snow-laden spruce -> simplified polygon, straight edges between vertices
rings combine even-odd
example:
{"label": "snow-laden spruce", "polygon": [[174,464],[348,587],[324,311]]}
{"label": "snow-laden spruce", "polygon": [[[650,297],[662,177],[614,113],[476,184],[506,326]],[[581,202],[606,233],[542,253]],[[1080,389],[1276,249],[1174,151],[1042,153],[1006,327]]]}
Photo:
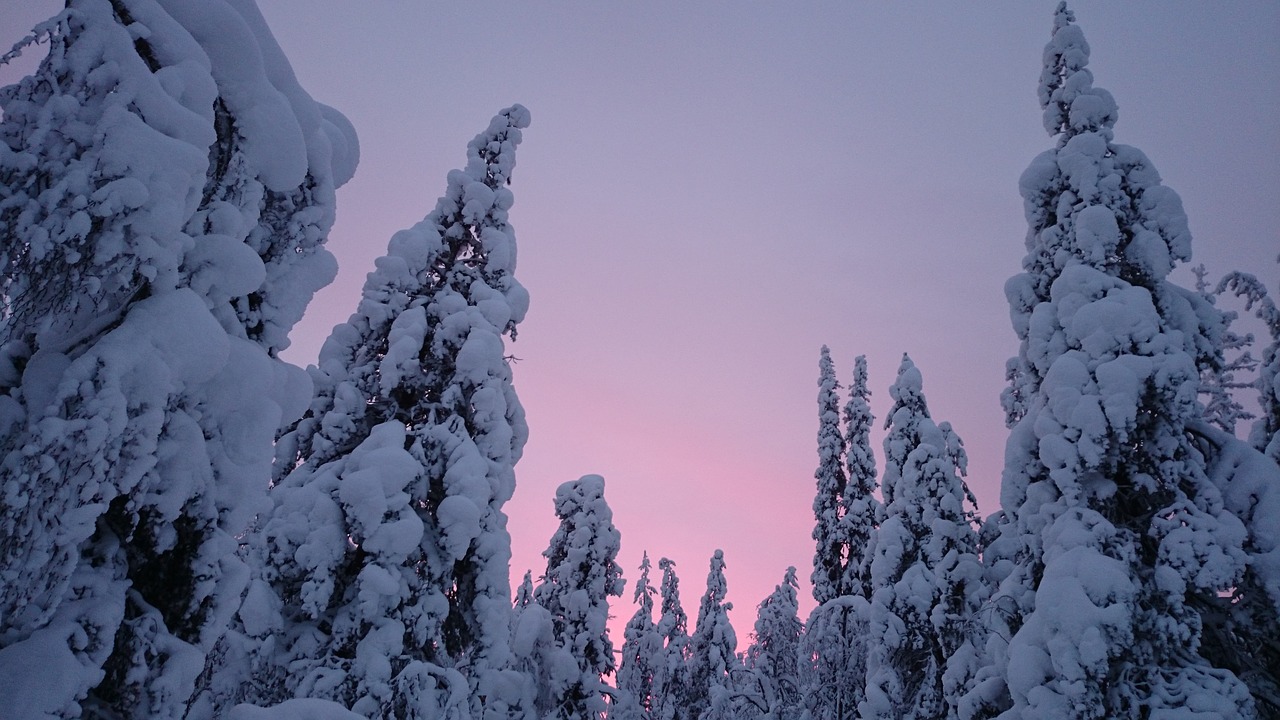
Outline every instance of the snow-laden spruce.
{"label": "snow-laden spruce", "polygon": [[[877,487],[875,459],[870,444],[870,432],[874,419],[870,410],[866,357],[858,355],[842,417],[836,417],[835,376],[825,346],[820,361],[817,491],[815,495],[815,538],[820,538],[814,559],[814,597],[820,603],[809,615],[802,642],[805,660],[799,672],[803,701],[811,717],[817,720],[848,717],[862,700],[865,679],[867,600],[870,596],[870,546],[884,509],[873,494]],[[837,447],[840,455],[830,457]],[[843,435],[838,423],[844,422]]]}
{"label": "snow-laden spruce", "polygon": [[876,467],[870,436],[874,418],[870,409],[867,361],[863,354],[855,358],[853,379],[844,411],[847,483],[843,500],[845,540],[848,544],[846,563],[839,589],[843,596],[870,597],[870,566],[873,538],[885,508],[873,494],[878,488]]}
{"label": "snow-laden spruce", "polygon": [[687,710],[693,718],[700,718],[714,707],[717,711],[717,717],[724,716],[729,706],[733,678],[740,662],[736,654],[737,638],[727,614],[733,605],[727,601],[727,582],[724,572],[726,566],[722,549],[716,549],[710,560],[706,588],[701,599],[695,628],[689,640],[687,696],[685,701]]}
{"label": "snow-laden spruce", "polygon": [[820,352],[818,387],[819,427],[817,439],[818,461],[815,477],[817,486],[813,503],[815,522],[812,536],[816,544],[811,581],[813,598],[820,604],[844,594],[841,589],[849,547],[844,520],[846,487],[848,480],[845,465],[846,448],[844,435],[841,430],[840,405],[838,391],[840,387],[828,347],[823,345]]}
{"label": "snow-laden spruce", "polygon": [[1219,294],[1229,289],[1245,300],[1247,310],[1253,311],[1267,329],[1270,341],[1263,351],[1256,383],[1259,404],[1262,414],[1254,423],[1249,442],[1280,464],[1280,311],[1262,283],[1253,275],[1241,272],[1233,272],[1224,277],[1215,290]]}
{"label": "snow-laden spruce", "polygon": [[620,547],[620,534],[612,522],[612,513],[604,497],[604,479],[597,475],[589,475],[558,487],[555,499],[555,512],[561,523],[544,554],[547,559],[546,571],[534,592],[534,602],[546,610],[552,626],[551,636],[560,652],[556,666],[543,670],[539,689],[538,715],[544,720],[585,720],[605,717],[615,690],[607,684],[606,676],[613,674],[616,668],[612,642],[608,635],[609,597],[621,597],[624,587],[621,568],[615,560]]}
{"label": "snow-laden spruce", "polygon": [[1280,467],[1247,443],[1205,423],[1197,423],[1193,429],[1199,449],[1209,458],[1208,475],[1221,491],[1226,508],[1244,523],[1247,534],[1244,549],[1248,559],[1243,578],[1227,593],[1218,593],[1200,608],[1203,627],[1201,654],[1216,666],[1229,669],[1245,682],[1253,696],[1259,718],[1280,717],[1280,678],[1274,670],[1280,666],[1280,648],[1275,631],[1280,625]]}
{"label": "snow-laden spruce", "polygon": [[[1280,644],[1276,641],[1275,628],[1280,627],[1280,470],[1274,464],[1280,457],[1280,313],[1262,285],[1253,275],[1237,272],[1227,275],[1218,285],[1218,294],[1229,288],[1246,301],[1246,309],[1251,310],[1263,321],[1270,337],[1255,382],[1262,414],[1254,423],[1248,445],[1229,434],[1201,426],[1196,428],[1202,450],[1210,459],[1209,476],[1222,491],[1227,509],[1243,521],[1248,535],[1244,547],[1248,559],[1243,579],[1232,588],[1230,594],[1220,593],[1213,599],[1215,606],[1204,610],[1204,656],[1216,665],[1231,669],[1248,685],[1258,707],[1259,717],[1280,716],[1280,678],[1273,669],[1280,666]],[[1259,457],[1255,450],[1264,453],[1271,464]]]}
{"label": "snow-laden spruce", "polygon": [[1006,284],[1013,325],[1021,343],[1007,404],[1012,422],[1000,497],[1006,520],[1001,525],[1002,582],[984,616],[991,626],[982,670],[962,706],[965,716],[1016,718],[1099,718],[1153,716],[1240,718],[1255,714],[1248,689],[1232,672],[1215,667],[1201,654],[1203,608],[1243,579],[1245,529],[1206,474],[1206,459],[1188,431],[1201,417],[1197,396],[1200,369],[1220,362],[1222,315],[1196,293],[1166,280],[1175,263],[1190,259],[1190,238],[1182,205],[1139,150],[1112,142],[1117,107],[1109,92],[1093,87],[1088,46],[1064,3],[1056,11],[1039,90],[1046,128],[1057,140],[1055,147],[1036,158],[1019,181],[1029,225],[1023,271]]}
{"label": "snow-laden spruce", "polygon": [[529,113],[520,105],[503,110],[468,146],[466,169],[449,172],[446,193],[422,222],[395,235],[367,279],[357,311],[331,333],[312,372],[318,392],[304,418],[278,441],[273,513],[262,523],[256,544],[263,573],[248,595],[254,602],[241,613],[246,636],[257,639],[257,662],[276,668],[255,700],[266,703],[291,697],[329,698],[366,716],[429,717],[480,717],[482,713],[518,713],[527,691],[523,676],[511,669],[510,540],[502,507],[514,491],[514,469],[528,434],[502,341],[525,315],[528,294],[515,279],[515,237],[506,215],[514,197],[507,187]]}
{"label": "snow-laden spruce", "polygon": [[805,629],[798,616],[796,568],[789,567],[774,591],[759,604],[751,644],[744,655],[745,670],[742,681],[735,683],[734,716],[741,718],[768,718],[772,720],[797,720],[805,708],[801,695],[800,676],[801,642]]}
{"label": "snow-laden spruce", "polygon": [[[1257,418],[1236,397],[1237,392],[1256,384],[1237,377],[1239,373],[1251,373],[1257,370],[1258,364],[1249,349],[1254,340],[1252,333],[1241,335],[1231,328],[1239,314],[1233,311],[1224,311],[1222,315],[1224,325],[1219,344],[1223,356],[1221,364],[1202,367],[1199,393],[1204,406],[1203,419],[1230,434],[1234,434],[1238,422]],[[1205,266],[1201,264],[1193,268],[1196,292],[1211,304],[1216,304],[1220,293],[1210,289]],[[1228,275],[1222,282],[1223,287],[1229,283],[1232,276]]]}
{"label": "snow-laden spruce", "polygon": [[0,702],[12,716],[170,717],[186,711],[209,654],[237,610],[248,572],[236,555],[238,537],[264,504],[275,433],[304,410],[310,385],[304,373],[274,358],[314,291],[332,280],[335,262],[321,245],[333,220],[333,189],[352,175],[358,149],[348,122],[304,93],[252,2],[214,0],[196,5],[174,0],[73,0],[25,41],[47,43],[49,53],[32,76],[0,91],[0,243],[0,399],[0,673],[6,680]]}
{"label": "snow-laden spruce", "polygon": [[654,598],[658,593],[649,580],[651,564],[646,551],[639,567],[640,573],[633,595],[633,601],[639,606],[624,628],[624,639],[617,677],[618,703],[611,711],[611,716],[620,720],[650,720],[655,706],[654,684],[659,675],[659,669],[663,661],[664,645],[663,639],[653,618]]}
{"label": "snow-laden spruce", "polygon": [[679,579],[675,571],[675,563],[666,557],[659,559],[659,569],[663,571],[659,590],[660,600],[658,631],[663,640],[663,651],[653,684],[653,705],[650,717],[654,720],[689,720],[693,717],[690,713],[687,698],[690,691],[687,663],[689,652],[688,617],[681,604],[679,590]]}
{"label": "snow-laden spruce", "polygon": [[954,716],[956,675],[965,676],[968,669],[947,671],[952,658],[970,659],[970,624],[984,598],[982,569],[971,512],[964,504],[973,500],[964,482],[965,460],[962,444],[947,423],[934,424],[923,393],[921,373],[905,354],[895,383],[889,390],[894,403],[887,419],[885,481],[885,516],[875,533],[871,563],[871,593],[868,617],[865,694],[858,710],[861,718],[927,719]]}

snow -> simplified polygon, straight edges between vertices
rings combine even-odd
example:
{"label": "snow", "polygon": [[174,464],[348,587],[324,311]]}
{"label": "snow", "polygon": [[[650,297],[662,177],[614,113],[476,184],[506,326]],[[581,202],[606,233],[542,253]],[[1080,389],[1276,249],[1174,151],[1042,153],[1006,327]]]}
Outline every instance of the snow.
{"label": "snow", "polygon": [[335,186],[345,185],[354,175],[359,161],[359,149],[358,138],[354,127],[348,119],[337,110],[321,103],[317,103],[322,119],[322,129],[328,138],[331,154],[331,169]]}
{"label": "snow", "polygon": [[[35,82],[5,98],[17,150],[0,142],[0,171],[49,179],[49,194],[15,199],[19,220],[0,228],[25,242],[26,255],[5,259],[3,293],[18,298],[49,278],[53,289],[11,309],[0,377],[5,561],[0,574],[0,697],[18,718],[118,714],[116,692],[138,715],[348,719],[402,711],[414,717],[461,718],[518,708],[564,718],[604,713],[613,660],[608,598],[622,594],[619,539],[599,475],[561,485],[544,577],[509,606],[510,539],[503,510],[528,431],[504,345],[528,310],[528,291],[513,278],[517,257],[508,184],[528,110],[508,107],[468,147],[467,168],[448,174],[446,192],[423,222],[396,235],[368,279],[358,311],[327,341],[318,367],[305,372],[275,358],[316,289],[333,278],[334,259],[322,246],[333,217],[333,190],[354,173],[360,151],[350,122],[303,92],[252,0],[119,2],[135,19],[124,28],[104,1],[75,2],[85,28],[54,62],[80,93],[44,98]],[[729,623],[724,553],[715,551],[693,636],[688,635],[672,562],[662,559],[661,616],[655,625],[646,559],[618,682],[664,711],[683,701],[708,719],[759,714],[739,683],[753,681],[768,718],[799,711],[801,685],[813,711],[836,692],[868,718],[1007,711],[1004,717],[1106,716],[1139,701],[1155,717],[1240,717],[1251,705],[1247,686],[1216,662],[1205,605],[1280,613],[1280,468],[1253,447],[1197,422],[1196,381],[1223,330],[1212,306],[1164,279],[1191,251],[1183,206],[1138,150],[1111,143],[1117,105],[1087,71],[1088,46],[1064,5],[1058,9],[1040,89],[1046,124],[1060,146],[1036,158],[1020,179],[1029,226],[1024,271],[1006,284],[1012,322],[1024,346],[1011,367],[1010,424],[1001,510],[982,531],[988,567],[979,565],[962,442],[949,424],[930,419],[919,370],[904,354],[885,437],[884,507],[876,502],[865,359],[859,357],[843,417],[828,349],[820,361],[814,592],[819,601],[800,651],[794,568],[764,604],[744,667]],[[123,687],[96,688],[109,669]],[[163,574],[171,556],[185,565],[171,577]]]}
{"label": "snow", "polygon": [[1242,521],[1248,535],[1249,566],[1257,573],[1276,612],[1280,614],[1280,468],[1268,457],[1246,443],[1203,423],[1194,430],[1213,443],[1217,451],[1208,474],[1222,494],[1226,509]]}
{"label": "snow", "polygon": [[[1005,285],[1014,327],[1022,341],[1021,354],[1012,362],[1006,406],[1012,423],[1001,493],[1005,521],[993,526],[991,576],[999,581],[983,663],[962,706],[975,713],[1004,712],[1001,717],[1107,717],[1141,705],[1157,713],[1194,695],[1201,710],[1225,717],[1245,712],[1249,702],[1244,684],[1214,670],[1200,643],[1210,637],[1200,611],[1245,578],[1245,532],[1209,480],[1204,455],[1191,447],[1188,432],[1202,412],[1196,403],[1201,366],[1215,351],[1224,320],[1203,300],[1165,280],[1174,263],[1190,257],[1190,237],[1180,202],[1139,151],[1111,143],[1117,110],[1110,94],[1092,86],[1087,43],[1064,5],[1058,6],[1039,91],[1048,131],[1059,137],[1056,149],[1036,157],[1020,181],[1029,226],[1024,271]],[[1137,539],[1156,543],[1154,557]]]}
{"label": "snow", "polygon": [[220,91],[219,96],[237,118],[237,127],[244,139],[246,153],[256,174],[269,189],[286,191],[300,184],[307,169],[307,148],[302,126],[288,99],[271,81],[262,48],[247,18],[225,2],[193,4],[179,0],[156,0],[166,11],[192,35],[209,59],[211,71]]}
{"label": "snow", "polygon": [[239,704],[232,708],[226,720],[364,720],[365,716],[348,710],[337,703],[325,700],[304,698],[288,700],[276,705],[265,708],[249,704]]}

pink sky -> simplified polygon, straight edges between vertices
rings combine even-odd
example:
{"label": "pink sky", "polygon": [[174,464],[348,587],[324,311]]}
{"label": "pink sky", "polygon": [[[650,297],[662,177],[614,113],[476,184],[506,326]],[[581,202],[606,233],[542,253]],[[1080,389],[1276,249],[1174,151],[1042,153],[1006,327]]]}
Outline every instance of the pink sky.
{"label": "pink sky", "polygon": [[[1041,127],[1035,89],[1055,2],[998,4],[856,3],[421,3],[404,0],[260,0],[261,8],[307,91],[346,114],[360,133],[362,162],[354,180],[339,191],[338,221],[329,242],[343,269],[297,329],[289,360],[311,363],[328,331],[354,308],[363,278],[393,232],[422,219],[444,188],[445,173],[463,162],[466,143],[498,109],[519,101],[533,112],[513,180],[520,278],[532,295],[531,311],[514,346],[516,383],[532,429],[510,504],[514,577],[544,568],[540,555],[556,525],[551,505],[556,485],[591,472],[605,476],[629,586],[613,612],[625,622],[641,551],[677,561],[686,611],[695,615],[712,551],[723,548],[740,650],[748,644],[756,606],[793,564],[807,580],[810,561],[818,348],[830,344],[843,383],[857,354],[869,356],[874,411],[881,423],[902,351],[920,366],[934,418],[951,421],[970,451],[970,479],[984,515],[995,509],[1005,432],[998,403],[1005,359],[1017,350],[1001,288],[1020,265],[1025,229],[1016,180],[1033,157],[1052,143]],[[1247,269],[1277,288],[1280,215],[1280,5],[1273,2],[1092,2],[1071,4],[1092,46],[1096,84],[1113,92],[1121,108],[1116,140],[1142,148],[1187,207],[1198,261],[1213,272]],[[54,0],[0,0],[6,43],[62,5]]]}

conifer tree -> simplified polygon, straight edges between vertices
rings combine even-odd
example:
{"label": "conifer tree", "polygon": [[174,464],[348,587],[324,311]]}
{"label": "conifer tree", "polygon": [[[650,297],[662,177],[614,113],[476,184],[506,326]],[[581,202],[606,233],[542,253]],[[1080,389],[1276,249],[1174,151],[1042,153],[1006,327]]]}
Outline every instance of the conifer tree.
{"label": "conifer tree", "polygon": [[578,665],[571,655],[557,643],[554,634],[555,625],[550,613],[533,599],[535,591],[531,571],[527,571],[516,591],[511,624],[511,647],[514,660],[515,679],[521,684],[517,691],[521,701],[512,704],[507,717],[533,719],[541,717],[538,708],[552,706],[551,691],[556,684],[552,678],[556,668],[564,668],[567,674],[572,675]]}
{"label": "conifer tree", "polygon": [[[1204,404],[1203,419],[1234,435],[1236,426],[1240,421],[1254,419],[1255,415],[1247,411],[1235,397],[1234,392],[1249,387],[1251,383],[1236,378],[1237,373],[1256,371],[1257,364],[1248,347],[1255,341],[1251,333],[1240,335],[1230,327],[1239,315],[1233,311],[1222,311],[1224,326],[1219,344],[1223,357],[1221,363],[1201,368],[1200,392]],[[1196,292],[1211,304],[1216,303],[1218,293],[1211,291],[1207,279],[1207,269],[1201,264],[1193,268]]]}
{"label": "conifer tree", "polygon": [[[856,358],[848,399],[844,407],[843,476],[846,480],[837,505],[839,527],[826,533],[841,540],[841,567],[829,599],[814,608],[807,621],[802,644],[805,659],[800,680],[805,705],[812,718],[845,718],[856,712],[865,684],[865,644],[867,625],[867,600],[870,596],[870,547],[883,509],[873,494],[877,486],[875,460],[870,444],[870,430],[874,420],[870,410],[866,356]],[[824,431],[820,431],[819,457],[823,458]],[[820,393],[820,409],[824,398]]]}
{"label": "conifer tree", "polygon": [[[1263,286],[1253,275],[1236,272],[1225,277],[1218,285],[1218,293],[1230,289],[1245,299],[1247,309],[1253,310],[1266,326],[1272,342],[1263,350],[1263,363],[1255,382],[1263,415],[1255,421],[1248,446],[1229,434],[1215,432],[1215,428],[1198,427],[1197,433],[1203,453],[1211,459],[1209,476],[1222,491],[1227,508],[1245,523],[1247,537],[1244,547],[1248,560],[1243,577],[1230,591],[1207,598],[1209,603],[1201,608],[1204,625],[1203,655],[1217,666],[1228,668],[1249,686],[1260,717],[1280,716],[1280,679],[1273,670],[1280,665],[1280,645],[1272,629],[1280,625],[1280,536],[1274,528],[1280,527],[1280,469],[1275,463],[1280,456],[1275,430],[1280,427],[1277,376],[1280,366],[1276,353],[1280,345],[1280,314]],[[1253,450],[1266,454],[1260,458]]]}
{"label": "conifer tree", "polygon": [[1039,91],[1047,131],[1058,139],[1055,147],[1035,159],[1020,181],[1029,223],[1024,271],[1005,285],[1015,329],[1021,343],[1014,374],[1022,404],[1008,442],[1000,502],[1010,520],[1001,527],[1015,559],[993,600],[985,663],[964,702],[965,715],[1035,718],[1154,717],[1169,711],[1197,717],[1252,717],[1255,708],[1245,685],[1229,671],[1213,667],[1200,653],[1202,618],[1197,608],[1241,581],[1245,558],[1241,522],[1225,510],[1222,495],[1206,476],[1205,459],[1187,431],[1198,420],[1197,388],[1200,369],[1217,361],[1222,324],[1217,312],[1193,291],[1180,288],[1165,279],[1175,263],[1190,258],[1190,237],[1179,197],[1162,185],[1149,160],[1137,149],[1112,142],[1117,107],[1109,92],[1095,88],[1087,67],[1089,48],[1064,3],[1056,11]]}
{"label": "conifer tree", "polygon": [[964,504],[970,497],[961,475],[964,459],[961,443],[945,422],[939,427],[930,418],[919,371],[905,354],[897,379],[889,393],[895,400],[886,441],[886,482],[894,478],[893,500],[885,505],[885,518],[877,530],[871,567],[872,595],[870,599],[866,686],[859,712],[863,718],[937,718],[955,714],[945,678],[948,660],[969,641],[969,627],[974,613],[982,601],[982,570],[977,551],[977,537]]}
{"label": "conifer tree", "polygon": [[800,675],[801,640],[805,629],[798,616],[796,569],[789,566],[782,581],[768,597],[760,603],[754,628],[753,640],[744,657],[749,680],[738,691],[744,697],[738,704],[738,715],[748,717],[764,716],[776,720],[792,720],[799,718],[804,706],[801,697]]}
{"label": "conifer tree", "polygon": [[808,617],[801,640],[801,665],[799,673],[802,701],[808,717],[818,720],[837,720],[854,717],[864,694],[869,613],[868,600],[859,595],[845,595],[831,600],[815,608]]}
{"label": "conifer tree", "polygon": [[49,53],[33,76],[1,91],[0,158],[0,392],[4,427],[0,464],[0,669],[14,698],[38,687],[24,711],[69,716],[168,717],[187,712],[207,659],[240,604],[247,570],[236,555],[238,539],[262,503],[276,430],[305,409],[305,375],[274,358],[314,291],[332,280],[334,260],[322,246],[333,217],[333,190],[355,170],[355,138],[346,120],[302,91],[253,3],[158,4],[147,0],[73,0],[31,37],[47,41]]}
{"label": "conifer tree", "polygon": [[1249,441],[1259,450],[1265,453],[1275,461],[1280,464],[1280,312],[1267,292],[1264,284],[1251,274],[1240,272],[1233,272],[1224,277],[1216,289],[1219,294],[1229,289],[1245,300],[1247,310],[1253,311],[1268,330],[1270,341],[1262,353],[1261,362],[1255,382],[1262,414],[1254,423]]}
{"label": "conifer tree", "polygon": [[813,503],[815,523],[812,535],[816,545],[811,579],[813,596],[819,604],[841,595],[840,587],[848,553],[848,542],[845,536],[844,511],[847,480],[845,464],[846,449],[844,436],[841,431],[840,407],[838,394],[839,386],[828,348],[824,345],[821,349],[819,367],[819,395],[818,466],[815,472],[817,487]]}
{"label": "conifer tree", "polygon": [[663,573],[660,588],[661,604],[657,629],[663,640],[663,654],[654,681],[652,717],[658,720],[685,720],[693,717],[686,700],[689,692],[688,658],[690,653],[687,615],[681,605],[679,593],[679,579],[675,572],[675,563],[667,558],[660,558],[659,567]]}
{"label": "conifer tree", "polygon": [[1280,626],[1280,532],[1280,466],[1245,442],[1207,423],[1197,423],[1192,429],[1198,448],[1210,461],[1208,472],[1210,479],[1221,490],[1226,508],[1243,522],[1247,535],[1244,545],[1247,561],[1243,577],[1229,591],[1198,599],[1196,606],[1203,626],[1199,653],[1216,667],[1228,669],[1247,685],[1254,699],[1259,717],[1270,718],[1280,714],[1280,678],[1273,670],[1280,665],[1280,644],[1273,629]]}
{"label": "conifer tree", "polygon": [[733,608],[727,600],[727,582],[724,574],[725,564],[722,550],[717,549],[711,557],[706,589],[701,599],[696,625],[689,642],[687,706],[692,717],[698,718],[716,702],[725,703],[732,688],[732,677],[738,666],[736,634],[726,613]]}
{"label": "conifer tree", "polygon": [[513,606],[512,625],[513,629],[519,625],[519,617],[522,612],[534,602],[534,587],[532,577],[532,571],[526,570],[520,584],[513,593]]}
{"label": "conifer tree", "polygon": [[625,627],[622,655],[617,678],[618,690],[622,704],[615,712],[619,718],[626,720],[650,720],[656,703],[654,696],[654,684],[660,673],[659,669],[663,660],[663,639],[653,618],[654,598],[658,593],[649,580],[651,565],[646,551],[643,556],[633,598],[638,607]]}
{"label": "conifer tree", "polygon": [[612,513],[604,498],[604,480],[600,476],[591,475],[559,486],[554,504],[560,525],[544,554],[547,559],[547,570],[534,594],[534,600],[551,614],[554,640],[576,661],[576,672],[566,677],[560,672],[554,672],[549,704],[539,709],[544,720],[573,720],[604,717],[615,691],[607,685],[605,677],[614,673],[616,667],[612,643],[608,635],[608,596],[621,596],[624,584],[616,557],[620,543],[620,534],[612,523]]}
{"label": "conifer tree", "polygon": [[527,309],[527,293],[514,277],[515,242],[506,214],[513,201],[508,185],[528,112],[519,105],[501,111],[469,145],[467,168],[449,173],[446,192],[423,222],[395,234],[367,280],[357,312],[335,329],[321,350],[314,401],[306,415],[277,445],[275,509],[258,536],[265,596],[279,598],[286,633],[278,643],[259,622],[258,632],[285,672],[276,695],[329,697],[366,715],[391,713],[398,717],[481,717],[513,711],[527,699],[524,684],[511,671],[510,541],[502,508],[514,489],[514,468],[528,433],[502,346]]}
{"label": "conifer tree", "polygon": [[866,598],[870,596],[870,564],[871,542],[883,512],[883,507],[873,494],[877,488],[875,459],[871,447],[870,433],[874,418],[871,412],[866,357],[861,355],[856,358],[849,398],[844,409],[847,454],[846,459],[847,482],[843,499],[845,535],[848,549],[840,590],[841,595],[854,595]]}

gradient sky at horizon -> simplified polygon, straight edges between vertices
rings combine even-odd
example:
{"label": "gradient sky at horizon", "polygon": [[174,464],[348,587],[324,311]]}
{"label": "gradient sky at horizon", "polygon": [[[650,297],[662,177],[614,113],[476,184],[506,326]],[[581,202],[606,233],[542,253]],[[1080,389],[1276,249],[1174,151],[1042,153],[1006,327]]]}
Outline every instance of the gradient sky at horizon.
{"label": "gradient sky at horizon", "polygon": [[[498,109],[519,101],[533,112],[514,174],[512,220],[521,252],[517,276],[531,293],[531,309],[514,345],[516,385],[532,428],[509,511],[515,581],[526,568],[542,571],[541,553],[556,525],[551,501],[560,482],[601,473],[622,539],[627,591],[612,607],[618,626],[632,614],[631,595],[642,551],[677,560],[685,609],[695,616],[711,552],[723,548],[740,651],[748,645],[756,605],[795,564],[808,611],[818,347],[829,344],[844,383],[857,354],[868,355],[878,442],[893,377],[904,350],[917,362],[934,418],[951,421],[970,451],[970,479],[984,515],[996,509],[1005,432],[999,402],[1006,359],[1018,349],[1003,296],[1003,282],[1019,270],[1026,228],[1016,184],[1021,171],[1053,142],[1042,128],[1035,92],[1055,2],[965,4],[840,2],[422,3],[405,0],[260,0],[259,4],[304,88],[348,116],[360,135],[362,160],[354,180],[339,191],[338,220],[328,243],[342,267],[337,282],[317,296],[285,357],[300,364],[312,363],[327,332],[354,309],[363,279],[391,235],[429,213],[469,141]],[[1276,290],[1280,244],[1280,4],[1265,1],[1214,3],[1088,0],[1071,3],[1091,47],[1096,85],[1112,91],[1121,109],[1115,138],[1143,150],[1187,207],[1197,257],[1215,277],[1232,268],[1254,272]],[[54,0],[0,0],[6,44],[62,6]],[[16,65],[0,69],[0,82],[11,82]]]}

